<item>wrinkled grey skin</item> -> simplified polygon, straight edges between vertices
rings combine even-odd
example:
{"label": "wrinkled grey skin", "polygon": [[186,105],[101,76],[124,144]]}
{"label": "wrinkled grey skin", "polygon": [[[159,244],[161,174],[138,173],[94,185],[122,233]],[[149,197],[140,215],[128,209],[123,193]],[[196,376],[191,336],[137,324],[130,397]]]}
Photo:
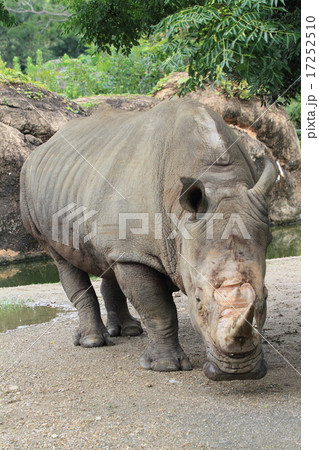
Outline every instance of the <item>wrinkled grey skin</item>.
{"label": "wrinkled grey skin", "polygon": [[[129,314],[126,298],[135,306],[148,332],[149,346],[140,361],[144,368],[160,371],[191,370],[190,362],[179,344],[177,315],[172,293],[179,289],[188,295],[192,323],[203,339],[207,350],[207,362],[204,367],[206,377],[215,380],[263,377],[266,372],[259,334],[265,321],[267,292],[264,285],[266,249],[269,237],[267,213],[267,195],[276,178],[276,170],[268,160],[259,182],[252,162],[244,148],[221,118],[209,108],[191,100],[176,99],[163,102],[150,111],[135,113],[109,109],[70,122],[47,142],[34,151],[24,165],[21,174],[21,212],[25,227],[55,259],[65,293],[79,312],[79,328],[75,336],[75,345],[90,347],[113,344],[109,336],[137,335],[143,332],[140,323]],[[93,220],[84,220],[80,227],[79,248],[72,247],[73,228],[69,227],[69,246],[61,237],[64,214],[59,217],[59,238],[52,239],[52,216],[72,202],[95,212],[97,234],[89,240],[84,238],[92,231]],[[128,231],[126,239],[118,239],[119,213],[149,213],[149,231],[147,235]],[[97,298],[87,273],[103,277],[101,289],[108,315],[106,327],[102,322]],[[233,213],[239,213],[250,239],[228,220]],[[174,213],[184,226],[184,232],[177,231],[168,213]],[[159,212],[162,216],[162,240],[155,233]],[[209,222],[210,213],[222,213],[223,217]],[[128,221],[128,228],[139,228],[141,223]]]}

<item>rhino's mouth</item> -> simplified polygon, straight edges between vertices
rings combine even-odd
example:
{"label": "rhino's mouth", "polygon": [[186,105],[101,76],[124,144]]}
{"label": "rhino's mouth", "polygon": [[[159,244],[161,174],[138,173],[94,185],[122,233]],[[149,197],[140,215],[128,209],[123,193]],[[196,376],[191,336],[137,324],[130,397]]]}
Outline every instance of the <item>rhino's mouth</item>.
{"label": "rhino's mouth", "polygon": [[241,379],[259,379],[265,376],[267,372],[267,365],[264,359],[262,347],[260,346],[251,352],[233,355],[227,355],[220,353],[215,347],[213,351],[207,351],[208,360],[205,364],[203,369],[206,376],[210,379],[216,381],[223,381]]}

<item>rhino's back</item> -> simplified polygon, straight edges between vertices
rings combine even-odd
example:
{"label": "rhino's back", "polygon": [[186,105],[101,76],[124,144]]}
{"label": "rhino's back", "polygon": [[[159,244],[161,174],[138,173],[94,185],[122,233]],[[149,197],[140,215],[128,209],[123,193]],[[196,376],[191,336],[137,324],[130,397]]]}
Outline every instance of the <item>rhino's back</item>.
{"label": "rhino's back", "polygon": [[[136,148],[135,144],[140,138],[136,132],[136,124],[139,120],[138,114],[124,112],[109,108],[99,112],[90,117],[76,119],[70,122],[53,136],[49,141],[39,147],[30,155],[23,168],[22,178],[24,179],[27,198],[37,216],[42,218],[66,206],[70,201],[84,205],[88,205],[92,208],[99,204],[101,198],[109,197],[120,200],[124,198],[128,190],[128,185],[134,177],[134,166],[139,167],[138,160],[143,159],[143,153]],[[126,177],[126,172],[131,173],[130,179]]]}
{"label": "rhino's back", "polygon": [[[167,133],[157,132],[162,129],[168,118],[170,107],[164,115],[147,112],[132,113],[106,108],[87,118],[79,118],[68,123],[47,142],[36,149],[30,156],[24,165],[21,174],[21,210],[24,223],[29,232],[42,242],[49,243],[61,253],[61,246],[52,241],[52,217],[74,204],[74,208],[85,207],[86,211],[95,211],[98,225],[102,224],[96,246],[100,248],[102,254],[115,243],[108,244],[108,239],[115,238],[104,229],[111,223],[118,226],[118,213],[146,213],[153,218],[155,212],[161,212],[159,185],[161,187],[163,147],[162,143],[168,139]],[[157,254],[161,252],[151,238],[143,238],[136,253]],[[118,242],[117,253],[124,251],[129,256],[128,247],[130,243]],[[89,231],[84,222],[80,230],[86,235]],[[71,250],[66,248],[62,251],[68,256]],[[93,245],[93,240],[85,246]]]}
{"label": "rhino's back", "polygon": [[[93,180],[100,178],[105,181],[107,176],[116,177],[111,161],[116,159],[116,152],[119,142],[123,139],[118,130],[120,118],[123,125],[126,121],[128,113],[119,113],[115,110],[112,115],[107,110],[88,118],[81,118],[73,120],[60,130],[48,141],[36,149],[30,156],[26,162],[23,169],[25,173],[28,193],[38,208],[43,198],[47,198],[47,205],[52,204],[55,208],[64,205],[68,197],[76,197],[84,202],[90,194],[90,186]],[[105,168],[109,169],[109,173],[105,173]],[[109,145],[113,139],[113,146]]]}

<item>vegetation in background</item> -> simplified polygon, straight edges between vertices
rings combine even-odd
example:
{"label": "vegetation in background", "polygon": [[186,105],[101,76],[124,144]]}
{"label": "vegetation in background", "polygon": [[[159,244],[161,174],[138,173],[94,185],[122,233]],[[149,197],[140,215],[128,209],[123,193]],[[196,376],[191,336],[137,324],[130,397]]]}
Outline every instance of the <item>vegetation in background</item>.
{"label": "vegetation in background", "polygon": [[15,22],[15,18],[5,9],[4,1],[2,0],[0,0],[0,26],[2,25],[8,27],[9,27],[13,26]]}
{"label": "vegetation in background", "polygon": [[[66,53],[73,57],[77,57],[85,50],[85,46],[79,46],[79,39],[72,32],[67,35],[62,34],[60,27],[62,23],[67,19],[68,13],[64,12],[62,2],[57,0],[31,0],[28,2],[21,0],[8,0],[4,2],[0,0],[0,51],[2,58],[8,65],[12,67],[12,62],[14,57],[18,57],[23,70],[25,69],[28,56],[35,60],[37,49],[41,49],[44,61],[61,57]],[[1,6],[3,12],[10,16],[10,24],[1,23]],[[23,13],[14,13],[10,11],[26,11]],[[44,11],[44,14],[36,14],[40,11]],[[9,10],[4,9],[4,4]],[[33,12],[28,5],[31,5]]]}
{"label": "vegetation in background", "polygon": [[[227,79],[235,84],[246,79],[251,93],[275,98],[289,88],[291,97],[300,89],[297,83],[291,86],[300,76],[300,34],[299,30],[300,14],[300,2],[292,0],[285,4],[283,0],[169,0],[148,1],[142,0],[123,0],[116,2],[112,0],[66,0],[70,16],[65,25],[66,30],[77,31],[84,41],[95,44],[100,50],[111,51],[111,45],[125,54],[129,54],[133,47],[138,45],[140,37],[159,34],[165,39],[162,49],[166,64],[170,66],[183,63],[187,66],[190,77],[180,89],[180,95],[202,86],[207,82],[219,82]],[[294,72],[290,73],[293,66]]]}
{"label": "vegetation in background", "polygon": [[2,82],[13,83],[30,83],[32,82],[31,78],[27,75],[22,73],[21,70],[19,63],[17,58],[15,58],[15,64],[14,62],[15,67],[13,69],[7,67],[6,62],[3,61],[0,54],[0,81]]}
{"label": "vegetation in background", "polygon": [[[173,14],[196,3],[192,0],[120,0],[116,1],[110,0],[66,0],[66,4],[70,15],[64,27],[69,31],[76,31],[84,42],[93,44],[99,49],[103,51],[111,52],[112,45],[117,50],[121,51],[125,54],[129,54],[132,48],[138,45],[141,38],[148,37],[153,33],[153,27],[157,24],[164,18]],[[198,3],[204,3],[202,0]]]}
{"label": "vegetation in background", "polygon": [[[188,70],[190,75],[179,81],[180,95],[209,82],[218,83],[226,95],[248,99],[254,94],[276,98],[288,88],[284,101],[300,93],[300,83],[296,82],[300,73],[300,0],[287,0],[284,8],[283,0],[169,0],[146,1],[138,0],[37,0],[0,0],[0,21],[7,26],[0,28],[0,50],[6,69],[7,76],[24,78],[41,83],[51,90],[71,98],[100,94],[149,93],[158,88],[168,74],[173,71]],[[298,99],[287,108],[293,119],[297,120]],[[72,34],[67,37],[62,35],[60,29],[61,25]],[[81,36],[82,46],[77,46]],[[16,70],[10,72],[10,67]],[[147,40],[141,37],[148,36]]]}
{"label": "vegetation in background", "polygon": [[301,129],[301,97],[299,93],[295,98],[290,100],[290,102],[285,108],[288,114],[296,129]]}
{"label": "vegetation in background", "polygon": [[[86,96],[102,94],[121,94],[125,93],[140,94],[150,93],[156,84],[165,74],[161,66],[161,62],[158,57],[158,42],[149,40],[141,42],[139,46],[134,48],[128,57],[113,50],[111,54],[95,53],[93,48],[88,48],[86,52],[75,59],[65,54],[61,59],[44,62],[42,51],[37,49],[35,61],[31,57],[27,57],[25,72],[29,80],[36,81],[51,91],[65,95],[72,99],[82,96]],[[14,56],[13,63],[15,70],[23,76],[19,58]],[[184,68],[179,66],[178,71]]]}

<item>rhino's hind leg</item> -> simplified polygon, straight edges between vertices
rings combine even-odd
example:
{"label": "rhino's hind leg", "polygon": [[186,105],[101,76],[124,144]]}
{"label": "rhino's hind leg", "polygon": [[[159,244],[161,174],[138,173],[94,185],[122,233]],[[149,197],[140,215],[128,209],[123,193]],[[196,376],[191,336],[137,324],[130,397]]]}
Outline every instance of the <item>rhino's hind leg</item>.
{"label": "rhino's hind leg", "polygon": [[107,328],[110,336],[137,336],[141,334],[143,330],[139,321],[133,317],[131,315],[128,309],[126,298],[119,286],[114,274],[109,271],[106,278],[103,279],[101,285],[101,291],[107,312]]}
{"label": "rhino's hind leg", "polygon": [[149,343],[148,348],[140,360],[140,363],[143,368],[158,371],[167,371],[188,370],[192,369],[190,361],[180,346],[178,338],[178,324],[176,308],[172,297],[172,293],[168,286],[165,276],[145,265],[127,264],[117,264],[115,268],[116,277],[121,287],[136,309],[139,313],[148,333]]}
{"label": "rhino's hind leg", "polygon": [[74,345],[80,345],[83,347],[95,347],[107,345],[113,345],[106,328],[102,322],[99,303],[88,274],[75,267],[50,248],[50,252],[56,263],[58,269],[61,282],[65,292],[69,299],[76,308],[79,315],[79,327],[74,336]]}

